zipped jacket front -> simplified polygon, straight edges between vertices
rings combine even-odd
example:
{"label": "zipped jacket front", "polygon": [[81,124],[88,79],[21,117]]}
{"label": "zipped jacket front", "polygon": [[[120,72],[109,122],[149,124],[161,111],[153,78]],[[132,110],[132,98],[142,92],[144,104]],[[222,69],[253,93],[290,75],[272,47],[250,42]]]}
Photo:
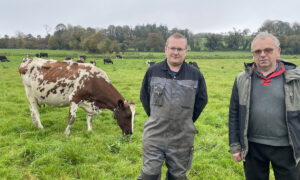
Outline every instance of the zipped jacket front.
{"label": "zipped jacket front", "polygon": [[144,125],[143,143],[152,142],[150,143],[176,146],[191,147],[193,144],[193,140],[194,136],[197,132],[194,123],[201,113],[207,102],[206,84],[203,77],[199,70],[184,62],[180,70],[175,76],[171,73],[165,60],[150,67],[147,72],[144,79],[141,90],[141,100],[145,110],[149,117]]}
{"label": "zipped jacket front", "polygon": [[192,82],[194,82],[195,88],[195,94],[190,94],[187,92],[183,92],[182,91],[183,95],[189,94],[191,96],[195,95],[195,101],[191,102],[188,97],[186,99],[182,96],[176,98],[183,98],[185,102],[193,103],[192,119],[194,123],[200,115],[202,111],[206,105],[208,100],[207,97],[207,92],[205,80],[202,74],[199,70],[185,62],[184,61],[179,71],[175,77],[171,73],[166,60],[165,60],[150,67],[147,71],[143,81],[140,93],[140,99],[147,115],[150,116],[151,114],[150,102],[151,90],[151,84],[155,83],[152,81],[154,78],[158,81],[157,79],[173,80],[178,82],[180,84],[181,82],[183,88]]}
{"label": "zipped jacket front", "polygon": [[[253,63],[249,63],[245,65],[245,71],[241,73],[236,77],[232,91],[229,113],[229,139],[230,151],[233,155],[233,153],[242,152],[244,160],[249,150],[248,143],[248,129],[249,121],[251,86],[251,77],[253,72],[252,67]],[[293,149],[295,162],[299,164],[300,158],[300,68],[293,64],[285,61],[284,60],[280,60],[284,65],[286,69],[284,73],[284,86],[285,96],[286,118],[287,128],[289,140],[289,143]]]}

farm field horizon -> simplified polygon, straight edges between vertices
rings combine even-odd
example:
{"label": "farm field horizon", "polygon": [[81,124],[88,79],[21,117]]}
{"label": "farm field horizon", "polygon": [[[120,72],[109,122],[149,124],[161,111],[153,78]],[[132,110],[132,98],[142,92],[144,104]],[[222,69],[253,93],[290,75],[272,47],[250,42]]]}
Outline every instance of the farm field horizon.
{"label": "farm field horizon", "polygon": [[[113,54],[101,55],[89,54],[84,52],[53,50],[0,49],[0,55],[6,55],[10,62],[0,62],[0,179],[26,179],[30,180],[45,179],[83,179],[118,180],[135,180],[140,173],[142,165],[142,143],[143,125],[147,118],[139,98],[141,84],[145,73],[148,67],[144,61],[148,60],[159,62],[164,60],[164,53],[138,53],[133,52],[121,54],[124,59],[116,59]],[[96,61],[98,67],[105,71],[114,87],[120,92],[125,99],[134,101],[136,105],[135,111],[134,130],[133,134],[129,136],[123,136],[121,130],[112,116],[113,112],[106,110],[93,117],[93,131],[88,133],[85,113],[82,109],[78,110],[76,120],[72,126],[70,136],[65,136],[64,131],[68,122],[68,107],[55,107],[43,106],[39,108],[41,119],[44,129],[40,130],[32,124],[28,102],[18,69],[27,52],[33,57],[38,52],[49,52],[49,59],[61,60],[70,56],[76,59],[80,54],[88,55],[87,63],[91,60]],[[232,87],[236,76],[243,71],[244,62],[253,62],[250,52],[232,52],[188,52],[186,62],[192,61],[197,63],[206,81],[208,97],[208,103],[201,115],[194,124],[199,132],[195,137],[193,162],[192,167],[187,174],[189,180],[244,180],[243,163],[236,163],[232,160],[228,144],[228,112]],[[284,55],[280,57],[300,66],[300,55]],[[115,64],[103,64],[103,58],[111,58]],[[166,168],[164,164],[162,171],[162,179],[164,179]],[[270,179],[274,179],[273,172]]]}

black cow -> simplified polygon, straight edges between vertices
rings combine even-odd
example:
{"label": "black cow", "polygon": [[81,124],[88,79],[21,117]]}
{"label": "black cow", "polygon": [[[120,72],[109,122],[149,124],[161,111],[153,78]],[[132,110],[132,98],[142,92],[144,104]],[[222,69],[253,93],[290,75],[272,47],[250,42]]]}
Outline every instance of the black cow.
{"label": "black cow", "polygon": [[0,56],[0,61],[3,62],[10,62],[7,58],[6,56]]}
{"label": "black cow", "polygon": [[121,59],[122,59],[122,56],[120,55],[116,55],[116,58]]}
{"label": "black cow", "polygon": [[75,62],[79,63],[85,63],[85,60],[81,59],[80,59]]}
{"label": "black cow", "polygon": [[70,57],[67,57],[66,56],[65,61],[71,61],[74,60]]}
{"label": "black cow", "polygon": [[197,63],[195,62],[190,62],[187,64],[189,64],[198,69],[199,69],[199,67]]}
{"label": "black cow", "polygon": [[40,52],[39,56],[42,57],[48,57],[48,53],[46,53]]}
{"label": "black cow", "polygon": [[84,55],[82,55],[81,54],[80,59],[86,60],[88,58]]}
{"label": "black cow", "polygon": [[113,62],[110,58],[108,59],[104,59],[104,64],[109,63],[113,64]]}
{"label": "black cow", "polygon": [[0,56],[0,60],[4,59],[8,59],[7,58],[6,56]]}
{"label": "black cow", "polygon": [[38,57],[40,56],[39,53],[36,53],[35,56]]}
{"label": "black cow", "polygon": [[149,60],[147,60],[146,63],[148,66],[149,67],[155,64],[157,62],[152,62]]}

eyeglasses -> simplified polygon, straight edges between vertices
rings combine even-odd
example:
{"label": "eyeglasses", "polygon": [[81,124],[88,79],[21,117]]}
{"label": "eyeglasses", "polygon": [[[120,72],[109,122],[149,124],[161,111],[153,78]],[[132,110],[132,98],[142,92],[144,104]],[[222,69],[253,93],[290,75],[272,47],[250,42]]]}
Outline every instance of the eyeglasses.
{"label": "eyeglasses", "polygon": [[264,52],[264,54],[268,54],[272,53],[274,49],[272,48],[266,48],[262,50],[260,49],[253,51],[251,52],[255,55],[261,55],[262,52]]}
{"label": "eyeglasses", "polygon": [[177,49],[177,52],[181,53],[182,52],[185,50],[186,50],[186,48],[182,49],[182,48],[168,47],[167,48],[173,52],[176,52]]}

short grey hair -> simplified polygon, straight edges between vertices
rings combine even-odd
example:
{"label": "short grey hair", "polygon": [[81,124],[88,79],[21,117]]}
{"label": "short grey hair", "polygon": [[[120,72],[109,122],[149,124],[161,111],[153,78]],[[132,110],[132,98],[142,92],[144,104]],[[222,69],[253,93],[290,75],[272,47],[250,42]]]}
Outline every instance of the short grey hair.
{"label": "short grey hair", "polygon": [[266,32],[268,31],[263,31],[265,32],[260,32],[256,35],[251,44],[251,50],[253,49],[253,45],[254,41],[256,41],[258,39],[264,39],[268,37],[274,40],[274,43],[277,48],[280,48],[280,42],[277,37],[276,38],[273,34]]}
{"label": "short grey hair", "polygon": [[181,39],[185,39],[186,43],[186,49],[188,45],[187,42],[187,38],[183,35],[179,33],[175,33],[170,36],[168,38],[166,42],[166,45],[164,46],[168,46],[169,40],[170,38]]}

